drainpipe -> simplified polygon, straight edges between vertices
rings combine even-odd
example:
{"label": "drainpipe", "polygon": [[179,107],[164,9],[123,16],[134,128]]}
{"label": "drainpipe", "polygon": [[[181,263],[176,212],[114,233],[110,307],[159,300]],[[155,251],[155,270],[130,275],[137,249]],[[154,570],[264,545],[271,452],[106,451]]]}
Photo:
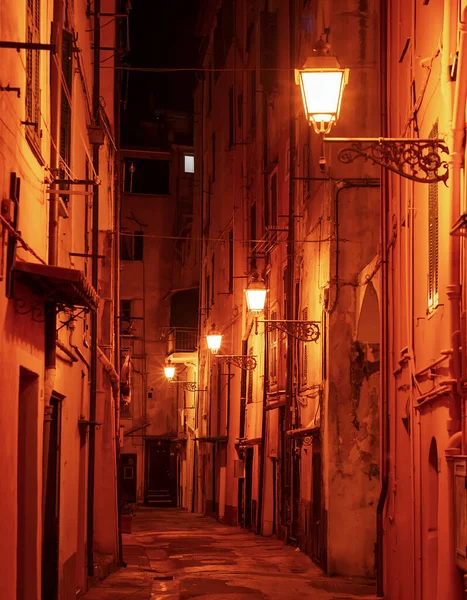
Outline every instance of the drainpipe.
{"label": "drainpipe", "polygon": [[[51,405],[51,397],[55,386],[56,374],[56,303],[46,303],[45,308],[44,335],[45,363],[44,388],[43,456],[42,505],[44,516],[47,487],[49,451],[50,451],[50,430],[53,409]],[[51,54],[50,68],[51,86],[50,92],[51,104],[51,139],[58,143],[60,127],[60,113],[61,81],[57,66]],[[58,197],[53,192],[49,198],[48,241],[48,264],[57,266],[58,260]],[[61,34],[63,26],[62,19],[62,0],[56,0],[54,3],[52,29],[55,45],[59,50],[57,57],[61,58]],[[50,164],[54,175],[58,174],[59,160],[56,148],[52,142],[50,149]]]}
{"label": "drainpipe", "polygon": [[[446,457],[450,458],[460,452],[464,456],[467,452],[467,413],[466,396],[460,386],[462,375],[459,346],[464,343],[461,338],[460,325],[461,301],[462,294],[460,268],[460,237],[450,235],[448,251],[449,271],[449,283],[447,287],[447,294],[449,301],[449,318],[452,337],[453,349],[449,364],[451,378],[459,383],[451,387],[450,417],[452,421],[451,433],[460,427],[460,431],[456,431],[449,441],[446,448]],[[448,224],[453,227],[461,213],[462,176],[461,171],[464,165],[465,149],[465,134],[467,83],[467,6],[461,12],[458,27],[459,36],[457,72],[452,109],[452,119],[449,143],[451,151],[448,162],[450,168],[448,210]],[[448,496],[452,504],[448,512],[448,554],[446,560],[451,572],[446,574],[450,587],[444,590],[448,597],[456,597],[460,595],[462,588],[455,560],[455,542],[456,536],[455,509],[454,470],[452,459],[448,461]],[[443,88],[449,101],[452,84],[449,74],[449,60],[455,49],[450,46],[454,44],[456,30],[451,27],[453,14],[458,14],[458,0],[446,0],[443,42],[443,67],[448,72],[444,72]]]}
{"label": "drainpipe", "polygon": [[[389,483],[390,455],[389,384],[389,330],[388,281],[389,274],[388,261],[389,257],[388,246],[389,175],[385,169],[381,169],[381,212],[380,216],[381,232],[381,268],[382,272],[381,281],[381,370],[380,375],[381,421],[380,428],[381,450],[381,488],[376,511],[376,568],[377,598],[384,598],[384,510],[387,498]],[[388,137],[388,118],[387,111],[388,101],[387,78],[387,44],[388,10],[386,0],[380,0],[380,121],[381,137]]]}
{"label": "drainpipe", "polygon": [[[267,429],[266,423],[267,415],[267,395],[269,374],[268,371],[269,358],[268,335],[265,333],[264,347],[263,398],[261,437],[262,443],[260,447],[259,483],[258,500],[257,529],[256,533],[262,535],[263,531],[263,505],[265,478],[265,466],[267,447],[267,439],[266,441]],[[274,487],[276,484],[274,481]]]}
{"label": "drainpipe", "polygon": [[[116,73],[115,82],[114,107],[114,131],[116,148],[115,161],[115,191],[114,228],[116,234],[113,239],[114,279],[114,287],[113,291],[114,301],[114,334],[115,346],[114,357],[115,369],[119,369],[120,365],[120,272],[120,246],[122,178],[120,160],[120,114],[121,92],[121,74]],[[121,453],[120,444],[120,393],[119,391],[115,401],[116,437],[116,463],[117,485],[118,533],[118,547],[119,561],[122,566],[127,566],[123,559],[123,553],[122,534],[120,526],[120,513],[121,497],[123,496],[122,487]],[[122,36],[120,32],[120,27],[116,26],[116,48],[122,47]],[[123,13],[124,9],[122,1],[116,1],[117,13]],[[121,67],[122,62],[120,54],[117,62]]]}
{"label": "drainpipe", "polygon": [[[95,465],[95,427],[97,403],[97,384],[98,332],[98,317],[97,310],[93,310],[91,316],[91,328],[92,332],[91,347],[90,398],[89,419],[91,423],[89,431],[88,476],[87,511],[87,562],[88,576],[92,577],[94,573],[94,487]],[[100,123],[100,10],[100,0],[95,0],[94,4],[93,25],[94,34],[93,67],[93,106],[94,126],[98,127]],[[98,290],[99,214],[99,185],[93,184],[92,207],[92,284],[94,289]],[[99,176],[99,144],[93,143],[93,168],[95,177]]]}
{"label": "drainpipe", "polygon": [[[287,277],[286,281],[287,309],[286,320],[294,320],[294,315],[295,245],[295,204],[294,200],[295,184],[295,158],[296,146],[295,123],[295,88],[290,80],[289,91],[289,123],[290,159],[288,223],[287,254]],[[294,370],[294,337],[288,333],[287,338],[286,371],[285,426],[286,432],[292,428],[291,412],[293,408],[293,400],[294,384],[293,380]],[[285,441],[284,472],[286,487],[286,498],[289,505],[287,524],[287,537],[291,537],[293,520],[293,486],[292,449],[293,437],[289,436]],[[289,64],[293,72],[295,65],[295,19],[294,0],[289,0]]]}
{"label": "drainpipe", "polygon": [[[459,44],[457,73],[453,104],[452,121],[450,136],[450,145],[451,151],[448,162],[450,167],[448,212],[448,223],[452,226],[460,216],[461,172],[464,162],[465,111],[467,94],[467,23],[467,8],[464,8],[458,25],[459,29]],[[450,235],[448,252],[449,272],[449,283],[447,287],[447,294],[449,301],[449,313],[453,346],[453,352],[450,363],[451,378],[459,381],[461,376],[459,367],[460,363],[459,347],[460,343],[460,322],[461,300],[460,265],[460,237]],[[467,441],[466,404],[465,395],[463,395],[460,408],[462,417],[461,429],[462,433],[462,455],[467,453]],[[459,394],[457,389],[452,387],[451,418],[455,421],[459,421]],[[457,2],[450,1],[451,10],[457,10]],[[446,45],[450,42],[446,41]]]}

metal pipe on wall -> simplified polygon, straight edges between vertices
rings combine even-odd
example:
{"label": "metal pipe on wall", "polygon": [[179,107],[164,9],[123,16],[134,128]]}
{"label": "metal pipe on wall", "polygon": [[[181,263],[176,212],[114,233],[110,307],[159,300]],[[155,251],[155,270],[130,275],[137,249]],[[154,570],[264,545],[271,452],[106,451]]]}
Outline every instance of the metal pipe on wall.
{"label": "metal pipe on wall", "polygon": [[[383,515],[387,497],[389,481],[389,457],[390,447],[389,414],[388,402],[389,398],[389,317],[388,294],[388,237],[389,187],[389,174],[385,169],[381,169],[381,211],[380,216],[381,234],[381,267],[382,271],[381,282],[381,332],[380,336],[381,358],[380,384],[381,418],[380,432],[381,446],[380,452],[381,460],[381,488],[376,511],[376,561],[377,597],[384,598],[384,574],[383,570],[384,560],[384,538]],[[388,125],[387,104],[388,100],[387,77],[387,41],[388,13],[386,0],[381,0],[380,6],[380,133],[384,138],[388,133]]]}
{"label": "metal pipe on wall", "polygon": [[[461,170],[464,165],[464,144],[466,112],[467,86],[467,6],[463,11],[458,25],[459,33],[458,60],[456,83],[454,95],[452,114],[451,140],[450,145],[452,149],[449,157],[450,175],[449,200],[447,204],[448,214],[448,222],[451,226],[459,219],[461,204],[460,200],[462,191],[461,184]],[[449,282],[447,286],[447,294],[449,301],[449,311],[453,349],[453,353],[450,362],[451,377],[459,380],[461,376],[459,367],[460,363],[459,347],[460,335],[461,290],[460,267],[460,237],[450,235],[448,252],[449,260]],[[462,442],[462,454],[467,453],[467,414],[466,395],[462,395],[461,403],[462,421],[461,428],[463,433]],[[455,420],[460,417],[457,409],[459,397],[458,390],[453,387],[451,409],[451,417]]]}
{"label": "metal pipe on wall", "polygon": [[[89,419],[91,423],[89,434],[88,474],[87,507],[87,568],[90,578],[94,573],[94,502],[95,456],[95,429],[94,424],[96,420],[97,402],[98,315],[95,309],[91,316],[91,328],[92,334],[91,345],[90,400]],[[94,40],[93,61],[94,66],[93,75],[93,110],[94,126],[98,127],[100,123],[100,18],[100,0],[95,0],[93,19]],[[98,289],[99,238],[99,186],[96,182],[93,186],[92,205],[92,284],[94,289]],[[94,143],[92,155],[94,174],[96,179],[99,174],[99,144]]]}
{"label": "metal pipe on wall", "polygon": [[[56,372],[56,307],[54,303],[47,303],[45,309],[44,334],[45,363],[44,386],[44,413],[43,436],[43,465],[42,469],[43,483],[42,492],[43,514],[44,516],[46,498],[50,441],[50,429],[52,418],[51,396],[55,386]],[[50,164],[53,171],[59,168],[59,158],[56,146],[58,144],[60,127],[60,112],[61,80],[59,70],[59,63],[53,60],[53,54],[51,54],[50,67],[51,89],[50,93],[51,99],[51,121],[50,126],[51,140],[56,140],[56,145],[50,144]],[[58,260],[58,196],[50,193],[49,202],[48,235],[48,264],[57,266]],[[53,40],[61,58],[61,34],[63,26],[63,0],[54,1],[52,28]]]}

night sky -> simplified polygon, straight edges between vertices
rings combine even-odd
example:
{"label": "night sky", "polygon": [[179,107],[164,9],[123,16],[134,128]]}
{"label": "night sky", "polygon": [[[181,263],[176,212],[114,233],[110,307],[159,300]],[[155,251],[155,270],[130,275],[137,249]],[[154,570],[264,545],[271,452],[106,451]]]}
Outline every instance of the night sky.
{"label": "night sky", "polygon": [[[199,40],[195,38],[195,25],[197,20],[199,0],[132,0],[130,15],[130,51],[125,58],[125,65],[130,67],[171,68],[193,67],[197,65],[198,57]],[[192,111],[192,94],[196,79],[194,73],[187,72],[177,73],[141,73],[132,70],[128,75],[128,85],[127,96],[125,77],[122,97],[129,99],[122,113],[122,133],[124,141],[129,131],[137,127],[141,121],[152,121],[160,109],[172,109]]]}

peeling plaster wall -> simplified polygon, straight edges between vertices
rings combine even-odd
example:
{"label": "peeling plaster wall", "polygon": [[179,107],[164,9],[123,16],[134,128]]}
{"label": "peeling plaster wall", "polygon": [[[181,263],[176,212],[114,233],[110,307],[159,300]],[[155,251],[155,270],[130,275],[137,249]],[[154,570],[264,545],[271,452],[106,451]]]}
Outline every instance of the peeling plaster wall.
{"label": "peeling plaster wall", "polygon": [[[330,361],[329,370],[330,383],[327,416],[327,431],[329,443],[328,548],[328,569],[330,573],[350,574],[366,576],[374,576],[374,545],[376,538],[376,523],[375,512],[380,489],[379,472],[379,343],[367,344],[354,340],[353,323],[349,320],[355,292],[350,289],[342,294],[348,299],[346,318],[341,314],[331,327],[331,353],[335,358]],[[348,540],[352,540],[352,547],[350,552]]]}

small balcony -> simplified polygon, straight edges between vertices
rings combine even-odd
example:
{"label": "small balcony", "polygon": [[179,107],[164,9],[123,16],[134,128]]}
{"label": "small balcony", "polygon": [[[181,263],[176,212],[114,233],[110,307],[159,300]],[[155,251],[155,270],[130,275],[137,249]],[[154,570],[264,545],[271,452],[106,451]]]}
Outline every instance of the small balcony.
{"label": "small balcony", "polygon": [[177,361],[184,362],[190,358],[188,355],[193,355],[195,358],[197,351],[197,329],[193,328],[182,328],[174,327],[167,330],[167,355],[172,361],[177,362]]}

